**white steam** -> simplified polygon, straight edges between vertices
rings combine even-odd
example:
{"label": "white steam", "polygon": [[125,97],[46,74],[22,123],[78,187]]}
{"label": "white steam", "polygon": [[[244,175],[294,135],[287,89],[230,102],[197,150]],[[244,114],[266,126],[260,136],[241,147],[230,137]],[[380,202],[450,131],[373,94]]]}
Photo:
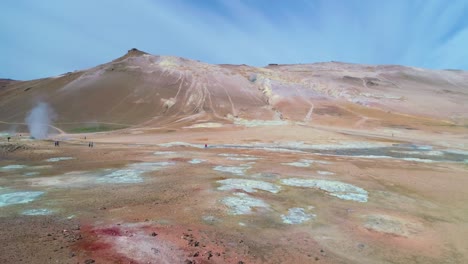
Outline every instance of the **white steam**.
{"label": "white steam", "polygon": [[49,126],[55,117],[55,115],[53,111],[48,104],[43,102],[39,102],[31,111],[26,118],[26,122],[30,132],[31,137],[38,139],[43,139],[47,138],[49,130]]}

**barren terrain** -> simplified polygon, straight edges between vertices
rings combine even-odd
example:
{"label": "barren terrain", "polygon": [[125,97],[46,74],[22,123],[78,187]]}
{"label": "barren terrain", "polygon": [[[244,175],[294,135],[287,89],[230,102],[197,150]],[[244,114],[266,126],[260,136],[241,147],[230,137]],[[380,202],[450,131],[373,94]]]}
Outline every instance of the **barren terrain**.
{"label": "barren terrain", "polygon": [[[125,56],[94,68],[39,80],[2,82],[0,96],[0,263],[371,263],[468,263],[468,166],[468,98],[467,73],[462,71],[438,71],[399,66],[367,66],[334,62],[303,65],[272,65],[262,68],[239,65],[212,65],[175,57],[155,56],[131,49]],[[44,140],[30,140],[24,118],[37,101],[48,102],[57,116],[50,125],[50,137]]]}

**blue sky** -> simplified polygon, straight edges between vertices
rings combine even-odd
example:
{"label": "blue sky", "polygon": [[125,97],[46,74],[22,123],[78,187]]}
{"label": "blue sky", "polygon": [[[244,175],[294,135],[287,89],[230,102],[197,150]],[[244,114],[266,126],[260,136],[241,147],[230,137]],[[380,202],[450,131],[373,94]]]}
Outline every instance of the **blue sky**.
{"label": "blue sky", "polygon": [[307,63],[325,61],[339,61],[369,64],[398,64],[439,69],[468,69],[468,0],[439,1],[423,0],[294,0],[288,1],[276,0],[137,0],[127,1],[105,0],[1,0],[0,5],[0,78],[10,78],[23,80],[57,75],[65,72],[92,67],[124,55],[127,50],[134,47],[153,54],[180,56],[212,63],[247,64],[261,66],[271,63]]}

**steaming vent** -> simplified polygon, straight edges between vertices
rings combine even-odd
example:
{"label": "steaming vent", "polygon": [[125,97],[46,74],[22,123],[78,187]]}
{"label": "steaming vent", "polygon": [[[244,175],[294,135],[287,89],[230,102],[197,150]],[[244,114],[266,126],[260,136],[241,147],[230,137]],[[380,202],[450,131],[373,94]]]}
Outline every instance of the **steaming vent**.
{"label": "steaming vent", "polygon": [[48,104],[43,102],[39,102],[31,111],[26,118],[25,122],[26,121],[31,137],[37,139],[45,139],[48,137],[50,125],[55,118],[55,114],[51,108]]}

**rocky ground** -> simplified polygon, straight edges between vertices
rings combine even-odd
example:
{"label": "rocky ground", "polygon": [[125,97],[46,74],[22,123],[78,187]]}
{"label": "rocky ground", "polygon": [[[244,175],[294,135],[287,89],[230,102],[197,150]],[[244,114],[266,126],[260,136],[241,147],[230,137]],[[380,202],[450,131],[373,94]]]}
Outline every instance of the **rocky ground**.
{"label": "rocky ground", "polygon": [[[9,144],[2,137],[0,158],[0,263],[335,263],[466,263],[468,259],[468,212],[466,187],[468,151],[456,147],[457,137],[448,137],[442,142],[433,140],[434,134],[421,134],[412,141],[402,136],[354,131],[337,132],[313,127],[282,125],[251,127],[217,126],[180,128],[172,132],[138,128],[114,132],[82,135],[59,135],[60,147],[54,147],[53,141],[36,141],[15,135]],[[94,148],[87,147],[90,140],[94,142]]]}

